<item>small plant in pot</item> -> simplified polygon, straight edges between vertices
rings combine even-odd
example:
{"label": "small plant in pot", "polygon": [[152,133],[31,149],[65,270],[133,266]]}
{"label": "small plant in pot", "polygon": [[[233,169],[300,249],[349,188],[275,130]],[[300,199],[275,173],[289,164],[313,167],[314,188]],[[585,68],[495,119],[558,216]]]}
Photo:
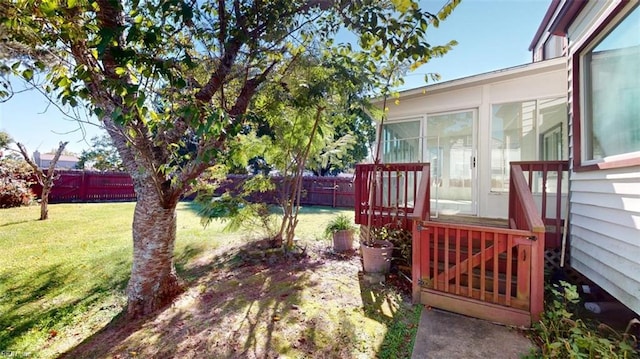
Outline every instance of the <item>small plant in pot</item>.
{"label": "small plant in pot", "polygon": [[364,271],[368,273],[389,273],[393,252],[393,243],[388,240],[391,233],[388,227],[384,227],[369,228],[367,233],[362,236],[361,250],[362,254]]}
{"label": "small plant in pot", "polygon": [[332,237],[334,251],[341,252],[349,251],[353,249],[353,238],[356,227],[352,224],[352,220],[345,214],[341,214],[334,217],[327,225],[325,229],[325,235]]}

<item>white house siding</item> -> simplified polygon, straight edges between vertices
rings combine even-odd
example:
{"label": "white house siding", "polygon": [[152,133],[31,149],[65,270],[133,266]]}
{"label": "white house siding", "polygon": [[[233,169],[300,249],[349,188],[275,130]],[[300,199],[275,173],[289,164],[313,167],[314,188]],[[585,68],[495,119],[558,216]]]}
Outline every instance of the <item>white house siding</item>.
{"label": "white house siding", "polygon": [[640,167],[617,170],[597,171],[571,173],[571,215],[570,219],[571,229],[571,265],[637,313],[640,313]]}
{"label": "white house siding", "polygon": [[388,101],[388,123],[410,119],[424,119],[428,115],[463,110],[477,110],[476,142],[477,146],[477,215],[492,218],[506,218],[508,214],[508,193],[491,192],[491,123],[492,105],[505,103],[562,97],[566,99],[566,61],[563,57],[550,60],[461,79],[402,92],[397,104],[393,98]]}
{"label": "white house siding", "polygon": [[[635,312],[640,314],[640,166],[625,168],[579,172],[572,171],[570,175],[570,224],[571,266],[582,273]],[[569,46],[568,73],[569,108],[572,109],[572,102],[580,100],[573,97],[571,60],[575,52],[584,45],[586,40],[605,20],[618,5],[620,1],[589,1],[568,29]],[[570,110],[570,137],[572,134],[573,114]],[[632,1],[627,8],[631,8],[636,2]],[[572,146],[575,139],[571,138],[569,142]],[[573,159],[573,147],[569,152]]]}

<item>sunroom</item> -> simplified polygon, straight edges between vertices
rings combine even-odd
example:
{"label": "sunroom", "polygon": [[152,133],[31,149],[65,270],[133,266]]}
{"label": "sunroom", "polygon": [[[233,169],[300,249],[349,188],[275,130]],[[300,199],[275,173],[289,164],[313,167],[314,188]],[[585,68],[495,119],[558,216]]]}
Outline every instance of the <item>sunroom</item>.
{"label": "sunroom", "polygon": [[528,325],[537,318],[542,308],[542,288],[545,248],[552,250],[560,247],[566,208],[568,158],[566,58],[559,58],[400,92],[399,98],[387,105],[385,121],[380,124],[380,163],[359,165],[356,172],[356,222],[366,227],[397,225],[413,230],[413,263],[412,268],[414,300],[429,305],[517,325]]}

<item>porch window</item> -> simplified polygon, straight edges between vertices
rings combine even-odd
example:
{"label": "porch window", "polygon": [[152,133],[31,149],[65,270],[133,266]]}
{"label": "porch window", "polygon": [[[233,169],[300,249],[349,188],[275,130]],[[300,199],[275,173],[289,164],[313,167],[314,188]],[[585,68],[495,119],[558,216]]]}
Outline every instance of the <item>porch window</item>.
{"label": "porch window", "polygon": [[509,182],[510,162],[517,161],[550,160],[566,160],[568,156],[566,133],[567,111],[565,98],[553,98],[492,105],[491,132],[491,190],[495,192],[503,192],[509,190]]}
{"label": "porch window", "polygon": [[582,134],[582,154],[583,164],[603,162],[610,156],[627,155],[640,158],[640,7],[636,7],[620,22],[585,51],[582,56],[582,74],[584,95],[582,106],[583,117]]}
{"label": "porch window", "polygon": [[420,127],[422,122],[419,119],[387,124],[382,127],[382,161],[385,163],[408,163],[419,162],[422,157],[421,150],[421,132]]}

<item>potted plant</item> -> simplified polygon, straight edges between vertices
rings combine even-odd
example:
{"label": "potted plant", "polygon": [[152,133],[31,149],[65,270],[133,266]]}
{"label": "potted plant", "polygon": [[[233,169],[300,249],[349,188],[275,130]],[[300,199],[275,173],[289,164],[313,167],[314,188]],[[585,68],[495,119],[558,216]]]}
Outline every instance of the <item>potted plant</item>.
{"label": "potted plant", "polygon": [[346,214],[339,214],[332,219],[327,225],[325,229],[325,236],[332,236],[334,252],[345,252],[353,249],[353,235],[356,228],[352,223],[352,221]]}
{"label": "potted plant", "polygon": [[381,227],[377,228],[369,228],[368,232],[362,237],[361,249],[363,261],[363,268],[366,273],[385,273],[389,272],[393,251],[393,243],[389,241],[390,229],[386,227]]}

